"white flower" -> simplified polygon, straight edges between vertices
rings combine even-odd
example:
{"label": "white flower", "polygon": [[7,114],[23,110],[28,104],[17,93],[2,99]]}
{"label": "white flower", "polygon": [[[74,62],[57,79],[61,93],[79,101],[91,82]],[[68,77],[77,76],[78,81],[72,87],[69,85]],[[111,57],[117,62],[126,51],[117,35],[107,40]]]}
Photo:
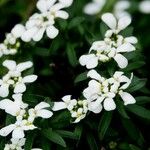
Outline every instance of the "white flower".
{"label": "white flower", "polygon": [[33,108],[29,109],[28,114],[29,112],[29,116],[28,120],[32,122],[33,122],[34,119],[38,117],[41,117],[46,119],[51,117],[53,114],[52,112],[46,109],[44,109],[50,107],[50,105],[49,104],[45,102],[42,102],[40,103],[39,104],[34,107],[36,108]]}
{"label": "white flower", "polygon": [[64,2],[56,3],[56,0],[39,0],[37,3],[37,8],[42,12],[40,13],[36,13],[32,15],[26,23],[26,30],[21,37],[22,40],[26,42],[28,42],[32,40],[36,41],[40,41],[42,38],[45,32],[46,32],[47,36],[51,39],[53,39],[58,35],[59,31],[58,29],[54,27],[55,19],[57,18],[66,19],[70,16],[69,15],[66,11],[61,10],[67,6],[62,3]]}
{"label": "white flower", "polygon": [[115,15],[118,19],[122,17],[127,16],[131,17],[129,13],[128,14],[127,9],[129,9],[131,5],[131,3],[129,1],[125,0],[120,0],[122,1],[117,1],[117,2],[114,7],[114,13]]}
{"label": "white flower", "polygon": [[5,44],[1,43],[3,44],[0,44],[0,57],[2,57],[4,55],[12,55],[16,54],[17,50],[14,48],[8,48]]}
{"label": "white flower", "polygon": [[62,98],[63,102],[55,102],[53,107],[52,110],[54,111],[63,110],[61,109],[66,109],[67,107],[68,110],[72,110],[75,105],[77,104],[77,100],[75,99],[71,99],[71,95],[67,95]]}
{"label": "white flower", "polygon": [[2,136],[6,136],[10,134],[12,131],[12,138],[21,139],[19,138],[24,138],[25,134],[24,135],[24,131],[33,130],[36,128],[32,123],[27,120],[23,119],[25,120],[16,119],[18,120],[13,124],[11,124],[5,127],[0,130],[0,135]]}
{"label": "white flower", "polygon": [[131,18],[128,16],[121,17],[118,21],[113,14],[109,13],[106,13],[102,15],[102,19],[105,24],[110,28],[109,32],[111,32],[117,34],[121,31],[125,29],[131,22]]}
{"label": "white flower", "polygon": [[7,67],[9,71],[8,72],[0,81],[0,96],[3,97],[7,97],[9,93],[9,87],[12,86],[14,90],[14,93],[22,93],[26,91],[26,85],[24,84],[29,83],[30,83],[34,82],[37,78],[37,76],[35,75],[28,75],[24,77],[21,76],[21,73],[25,70],[31,68],[33,64],[31,64],[33,63],[29,61],[21,63],[20,63],[17,65],[15,61],[10,60],[6,60],[3,62],[3,66]]}
{"label": "white flower", "polygon": [[24,117],[25,111],[24,109],[28,107],[28,104],[24,103],[22,100],[22,94],[15,94],[11,97],[13,97],[14,101],[13,101],[9,99],[5,99],[0,101],[0,109],[6,110],[5,111],[5,112],[12,115],[12,116],[21,117],[22,119],[23,115]]}
{"label": "white flower", "polygon": [[102,104],[103,102],[104,109],[108,111],[113,110],[116,108],[116,105],[114,100],[117,94],[119,94],[124,102],[124,105],[133,104],[136,102],[132,95],[126,92],[124,92],[125,88],[126,90],[131,83],[131,82],[133,75],[132,75],[130,79],[122,74],[125,74],[122,72],[116,71],[112,78],[107,79],[102,77],[94,70],[90,70],[87,76],[93,79],[89,82],[88,86],[83,92],[84,97],[88,100],[89,110],[95,113],[99,113],[102,109]]}
{"label": "white flower", "polygon": [[22,148],[25,144],[26,139],[24,138],[18,139],[12,138],[11,141],[13,143],[9,144],[6,144],[4,150],[25,150]]}
{"label": "white flower", "polygon": [[93,1],[89,3],[86,5],[85,5],[84,9],[84,13],[88,14],[89,15],[94,15],[99,13],[102,9],[106,2],[106,0],[93,0]]}
{"label": "white flower", "polygon": [[[108,41],[97,41],[93,43],[91,48],[90,49],[89,54],[85,55],[82,55],[79,60],[79,61],[82,66],[86,66],[87,69],[91,69],[97,67],[99,61],[101,62],[105,62],[109,61],[113,58],[117,63],[120,68],[125,68],[128,64],[128,60],[120,53],[130,52],[135,50],[135,48],[132,44],[133,42],[137,42],[136,38],[134,37],[124,38],[124,44],[123,42],[118,40],[117,46],[118,46],[117,48],[113,47],[112,48],[112,44],[116,45],[115,43],[109,42],[108,44]],[[122,37],[121,39],[123,40]]]}
{"label": "white flower", "polygon": [[139,3],[139,9],[142,13],[149,14],[150,12],[150,0],[146,0]]}
{"label": "white flower", "polygon": [[78,100],[78,101],[75,99],[71,99],[71,95],[67,95],[62,98],[63,102],[55,102],[53,107],[52,110],[55,111],[61,110],[64,109],[68,109],[70,111],[71,115],[71,117],[75,120],[72,122],[76,123],[83,119],[83,117],[84,119],[88,110],[88,105],[87,100]]}
{"label": "white flower", "polygon": [[60,4],[61,3],[66,7],[68,7],[72,5],[73,1],[74,0],[59,0]]}

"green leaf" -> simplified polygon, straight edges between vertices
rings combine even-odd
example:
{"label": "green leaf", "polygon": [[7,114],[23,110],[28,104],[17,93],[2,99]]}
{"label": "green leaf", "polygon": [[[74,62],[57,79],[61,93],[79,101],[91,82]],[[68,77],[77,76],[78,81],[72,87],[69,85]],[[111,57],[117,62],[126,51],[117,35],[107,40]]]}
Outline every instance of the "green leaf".
{"label": "green leaf", "polygon": [[45,129],[47,130],[43,130],[42,133],[46,138],[55,143],[62,146],[62,147],[66,147],[66,144],[62,137],[55,131],[54,131],[51,129]]}
{"label": "green leaf", "polygon": [[87,79],[87,72],[87,71],[80,74],[75,78],[74,83],[77,83],[83,81]]}
{"label": "green leaf", "polygon": [[73,132],[62,130],[56,130],[56,132],[60,135],[65,138],[74,139],[78,139],[77,135]]}
{"label": "green leaf", "polygon": [[73,18],[70,22],[68,26],[68,30],[69,29],[76,27],[82,23],[83,21],[84,23],[85,18],[83,17],[75,17],[77,18]]}
{"label": "green leaf", "polygon": [[74,132],[78,139],[79,140],[80,140],[83,132],[83,126],[81,125],[77,125]]}
{"label": "green leaf", "polygon": [[143,104],[150,103],[150,97],[144,96],[139,96],[135,98],[137,103],[138,104],[142,105]]}
{"label": "green leaf", "polygon": [[101,140],[103,139],[107,131],[107,129],[108,129],[112,119],[112,112],[109,112],[105,111],[101,118],[98,128],[98,130],[99,136]]}
{"label": "green leaf", "polygon": [[87,141],[89,145],[90,150],[98,150],[98,147],[95,139],[93,135],[94,134],[89,133],[88,132],[86,136],[87,140]]}
{"label": "green leaf", "polygon": [[150,111],[147,109],[141,106],[137,105],[133,104],[135,105],[131,105],[127,106],[127,110],[128,110],[133,113],[140,117],[150,120]]}
{"label": "green leaf", "polygon": [[120,115],[125,118],[128,119],[130,118],[126,112],[124,107],[123,102],[119,101],[121,100],[116,100],[117,109]]}
{"label": "green leaf", "polygon": [[78,63],[78,61],[75,50],[73,45],[69,44],[67,46],[67,54],[69,62],[71,66],[76,67]]}
{"label": "green leaf", "polygon": [[129,119],[125,119],[121,118],[122,123],[124,127],[131,139],[135,141],[136,142],[138,143],[136,144],[143,145],[144,141],[143,137],[141,133],[134,123],[130,120]]}
{"label": "green leaf", "polygon": [[145,62],[141,61],[137,61],[139,62],[134,62],[129,64],[126,69],[123,70],[125,71],[130,71],[138,69],[145,65]]}
{"label": "green leaf", "polygon": [[31,150],[32,148],[32,147],[34,140],[35,136],[35,132],[29,131],[31,132],[27,134],[25,145],[25,150]]}
{"label": "green leaf", "polygon": [[140,150],[142,149],[134,145],[130,144],[129,146],[131,149],[132,150]]}
{"label": "green leaf", "polygon": [[140,79],[136,77],[134,77],[131,84],[128,89],[128,91],[133,92],[138,90],[145,86],[146,82],[146,79]]}
{"label": "green leaf", "polygon": [[43,137],[42,138],[42,150],[51,150],[51,142],[47,139]]}
{"label": "green leaf", "polygon": [[45,56],[49,56],[49,49],[44,48],[40,47],[36,47],[34,50],[34,53],[37,55],[47,57]]}

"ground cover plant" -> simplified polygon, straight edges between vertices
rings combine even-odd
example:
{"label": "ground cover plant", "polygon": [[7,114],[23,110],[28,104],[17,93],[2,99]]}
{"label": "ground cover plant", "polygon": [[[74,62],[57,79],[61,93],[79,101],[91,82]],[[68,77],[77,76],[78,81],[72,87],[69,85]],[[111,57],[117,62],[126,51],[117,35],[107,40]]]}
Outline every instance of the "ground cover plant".
{"label": "ground cover plant", "polygon": [[150,56],[149,47],[150,40],[149,38],[150,0],[141,1],[135,0],[95,0],[91,1],[83,0],[26,0],[22,1],[18,0],[0,0],[0,10],[1,14],[0,19],[0,80],[0,150],[79,150],[84,148],[88,150],[148,150],[150,146],[149,142],[150,138],[149,132],[150,122],[150,112],[149,108],[150,104],[149,67],[149,60]]}

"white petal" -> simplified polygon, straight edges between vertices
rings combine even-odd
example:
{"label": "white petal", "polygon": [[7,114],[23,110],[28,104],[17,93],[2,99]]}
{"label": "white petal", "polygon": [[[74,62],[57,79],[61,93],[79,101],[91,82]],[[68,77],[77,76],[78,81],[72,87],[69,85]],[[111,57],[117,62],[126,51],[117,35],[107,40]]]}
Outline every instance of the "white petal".
{"label": "white petal", "polygon": [[150,1],[148,0],[144,0],[146,1],[141,1],[139,5],[139,9],[142,13],[149,14],[150,14]]}
{"label": "white petal", "polygon": [[132,44],[136,44],[138,41],[136,37],[133,36],[125,38],[125,41],[131,43]]}
{"label": "white petal", "polygon": [[26,61],[26,62],[21,63],[17,65],[17,71],[21,72],[32,67],[33,65],[34,64],[30,61]]}
{"label": "white petal", "polygon": [[83,66],[85,66],[86,64],[87,69],[91,69],[96,67],[98,64],[98,57],[95,57],[97,56],[93,54],[89,54],[87,55],[82,55],[79,60],[80,64]]}
{"label": "white petal", "polygon": [[56,17],[64,19],[68,19],[69,15],[67,12],[60,10],[61,11],[57,11],[55,15]]}
{"label": "white petal", "polygon": [[122,55],[121,54],[117,54],[114,58],[120,68],[126,68],[128,64],[128,60]]}
{"label": "white petal", "polygon": [[117,52],[130,52],[135,50],[135,48],[132,44],[128,43],[126,43],[122,45],[117,48]]}
{"label": "white petal", "polygon": [[66,7],[68,7],[72,5],[73,1],[74,0],[59,0],[59,2],[60,2]]}
{"label": "white petal", "polygon": [[6,136],[12,132],[15,128],[16,126],[14,124],[10,124],[12,125],[9,125],[5,127],[0,130],[0,135],[2,136]]}
{"label": "white petal", "polygon": [[50,118],[53,114],[51,111],[47,110],[43,109],[45,110],[41,110],[37,111],[37,116],[39,117],[46,118]]}
{"label": "white petal", "polygon": [[30,42],[33,36],[37,33],[39,29],[36,27],[32,27],[34,28],[31,28],[27,30],[23,33],[21,37],[22,41],[26,42]]}
{"label": "white petal", "polygon": [[25,27],[23,25],[19,24],[18,24],[16,25],[15,25],[11,32],[16,38],[18,38],[22,36],[22,35],[25,31]]}
{"label": "white petal", "polygon": [[58,29],[53,26],[49,26],[46,30],[47,36],[51,39],[53,39],[58,35],[59,31]]}
{"label": "white petal", "polygon": [[66,96],[62,97],[62,100],[67,103],[68,102],[70,102],[72,95],[64,95]]}
{"label": "white petal", "polygon": [[8,107],[6,106],[11,106],[13,102],[12,101],[8,99],[3,99],[5,100],[1,100],[0,103],[0,109],[6,109]]}
{"label": "white petal", "polygon": [[23,82],[26,83],[31,83],[35,81],[36,79],[37,81],[37,75],[27,75],[29,76],[25,76],[23,79]]}
{"label": "white petal", "polygon": [[40,102],[39,104],[35,106],[35,110],[41,110],[41,109],[50,107],[50,105],[48,103],[44,102]]}
{"label": "white petal", "polygon": [[12,138],[18,138],[19,139],[24,138],[25,134],[24,136],[24,131],[20,128],[16,128],[12,133]]}
{"label": "white petal", "polygon": [[123,16],[125,17],[120,18],[118,22],[118,29],[121,30],[125,29],[131,22],[131,17],[127,16]]}
{"label": "white petal", "polygon": [[12,60],[6,60],[3,62],[3,66],[7,67],[9,70],[15,70],[16,66],[16,62]]}
{"label": "white petal", "polygon": [[134,97],[130,94],[126,92],[121,92],[120,95],[124,102],[124,105],[132,104],[136,103],[136,101]]}
{"label": "white petal", "polygon": [[100,113],[102,110],[102,106],[100,102],[98,101],[94,101],[96,102],[90,102],[88,105],[88,109],[93,112],[96,113]]}
{"label": "white petal", "polygon": [[99,80],[100,82],[101,78],[100,74],[98,74],[96,70],[90,70],[87,75],[87,77],[89,77],[93,79]]}
{"label": "white petal", "polygon": [[97,4],[97,3],[90,2],[92,3],[88,3],[84,8],[84,13],[89,15],[93,15],[98,14],[101,10],[100,6],[98,5]]}
{"label": "white petal", "polygon": [[45,30],[45,28],[40,28],[42,29],[38,29],[40,30],[36,32],[38,33],[35,33],[33,37],[32,37],[35,42],[37,42],[41,40],[44,34]]}
{"label": "white petal", "polygon": [[116,19],[113,14],[109,13],[106,13],[102,15],[102,19],[104,23],[106,23],[107,26],[112,29],[116,29],[117,23]]}
{"label": "white petal", "polygon": [[26,91],[26,85],[23,83],[17,83],[14,89],[14,93],[22,93]]}
{"label": "white petal", "polygon": [[55,102],[53,107],[52,110],[54,111],[63,110],[61,109],[66,109],[67,107],[65,103],[63,102]]}
{"label": "white petal", "polygon": [[4,97],[3,98],[8,96],[9,94],[9,85],[7,84],[2,84],[0,88],[0,97]]}
{"label": "white petal", "polygon": [[106,111],[110,111],[116,109],[116,105],[113,99],[109,98],[106,98],[104,101],[104,108]]}

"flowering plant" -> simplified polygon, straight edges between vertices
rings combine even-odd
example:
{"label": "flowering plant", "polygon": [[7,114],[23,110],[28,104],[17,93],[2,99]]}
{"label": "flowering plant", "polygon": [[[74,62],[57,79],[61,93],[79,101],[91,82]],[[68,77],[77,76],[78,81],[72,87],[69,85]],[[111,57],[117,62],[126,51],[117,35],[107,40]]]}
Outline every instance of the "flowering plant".
{"label": "flowering plant", "polygon": [[[148,38],[148,34],[146,31],[144,41],[140,31],[146,30],[147,20],[143,21],[150,12],[148,0],[141,2],[132,2],[125,0],[94,0],[88,3],[84,0],[39,0],[23,1],[15,0],[14,5],[15,8],[21,8],[11,15],[16,15],[20,18],[19,21],[14,19],[11,23],[11,28],[7,34],[1,39],[0,50],[0,140],[0,150],[24,150],[77,149],[82,149],[83,145],[86,149],[95,150],[115,149],[128,150],[148,149],[149,145],[148,140],[150,137],[145,131],[149,131],[148,125],[150,125],[150,112],[149,108],[150,98],[150,92],[147,79],[149,74],[146,70],[147,64],[145,64],[146,60],[143,54],[147,54],[145,50],[149,43]],[[8,10],[9,19],[6,18],[6,26],[0,24],[5,30],[1,34],[7,31],[7,23],[12,19]],[[5,2],[0,2],[0,6],[4,8],[10,3],[11,10],[11,0]],[[139,25],[141,20],[145,25]],[[136,20],[139,16],[143,17],[137,21]],[[136,4],[135,10],[131,7]],[[145,13],[144,18],[142,13]]]}

